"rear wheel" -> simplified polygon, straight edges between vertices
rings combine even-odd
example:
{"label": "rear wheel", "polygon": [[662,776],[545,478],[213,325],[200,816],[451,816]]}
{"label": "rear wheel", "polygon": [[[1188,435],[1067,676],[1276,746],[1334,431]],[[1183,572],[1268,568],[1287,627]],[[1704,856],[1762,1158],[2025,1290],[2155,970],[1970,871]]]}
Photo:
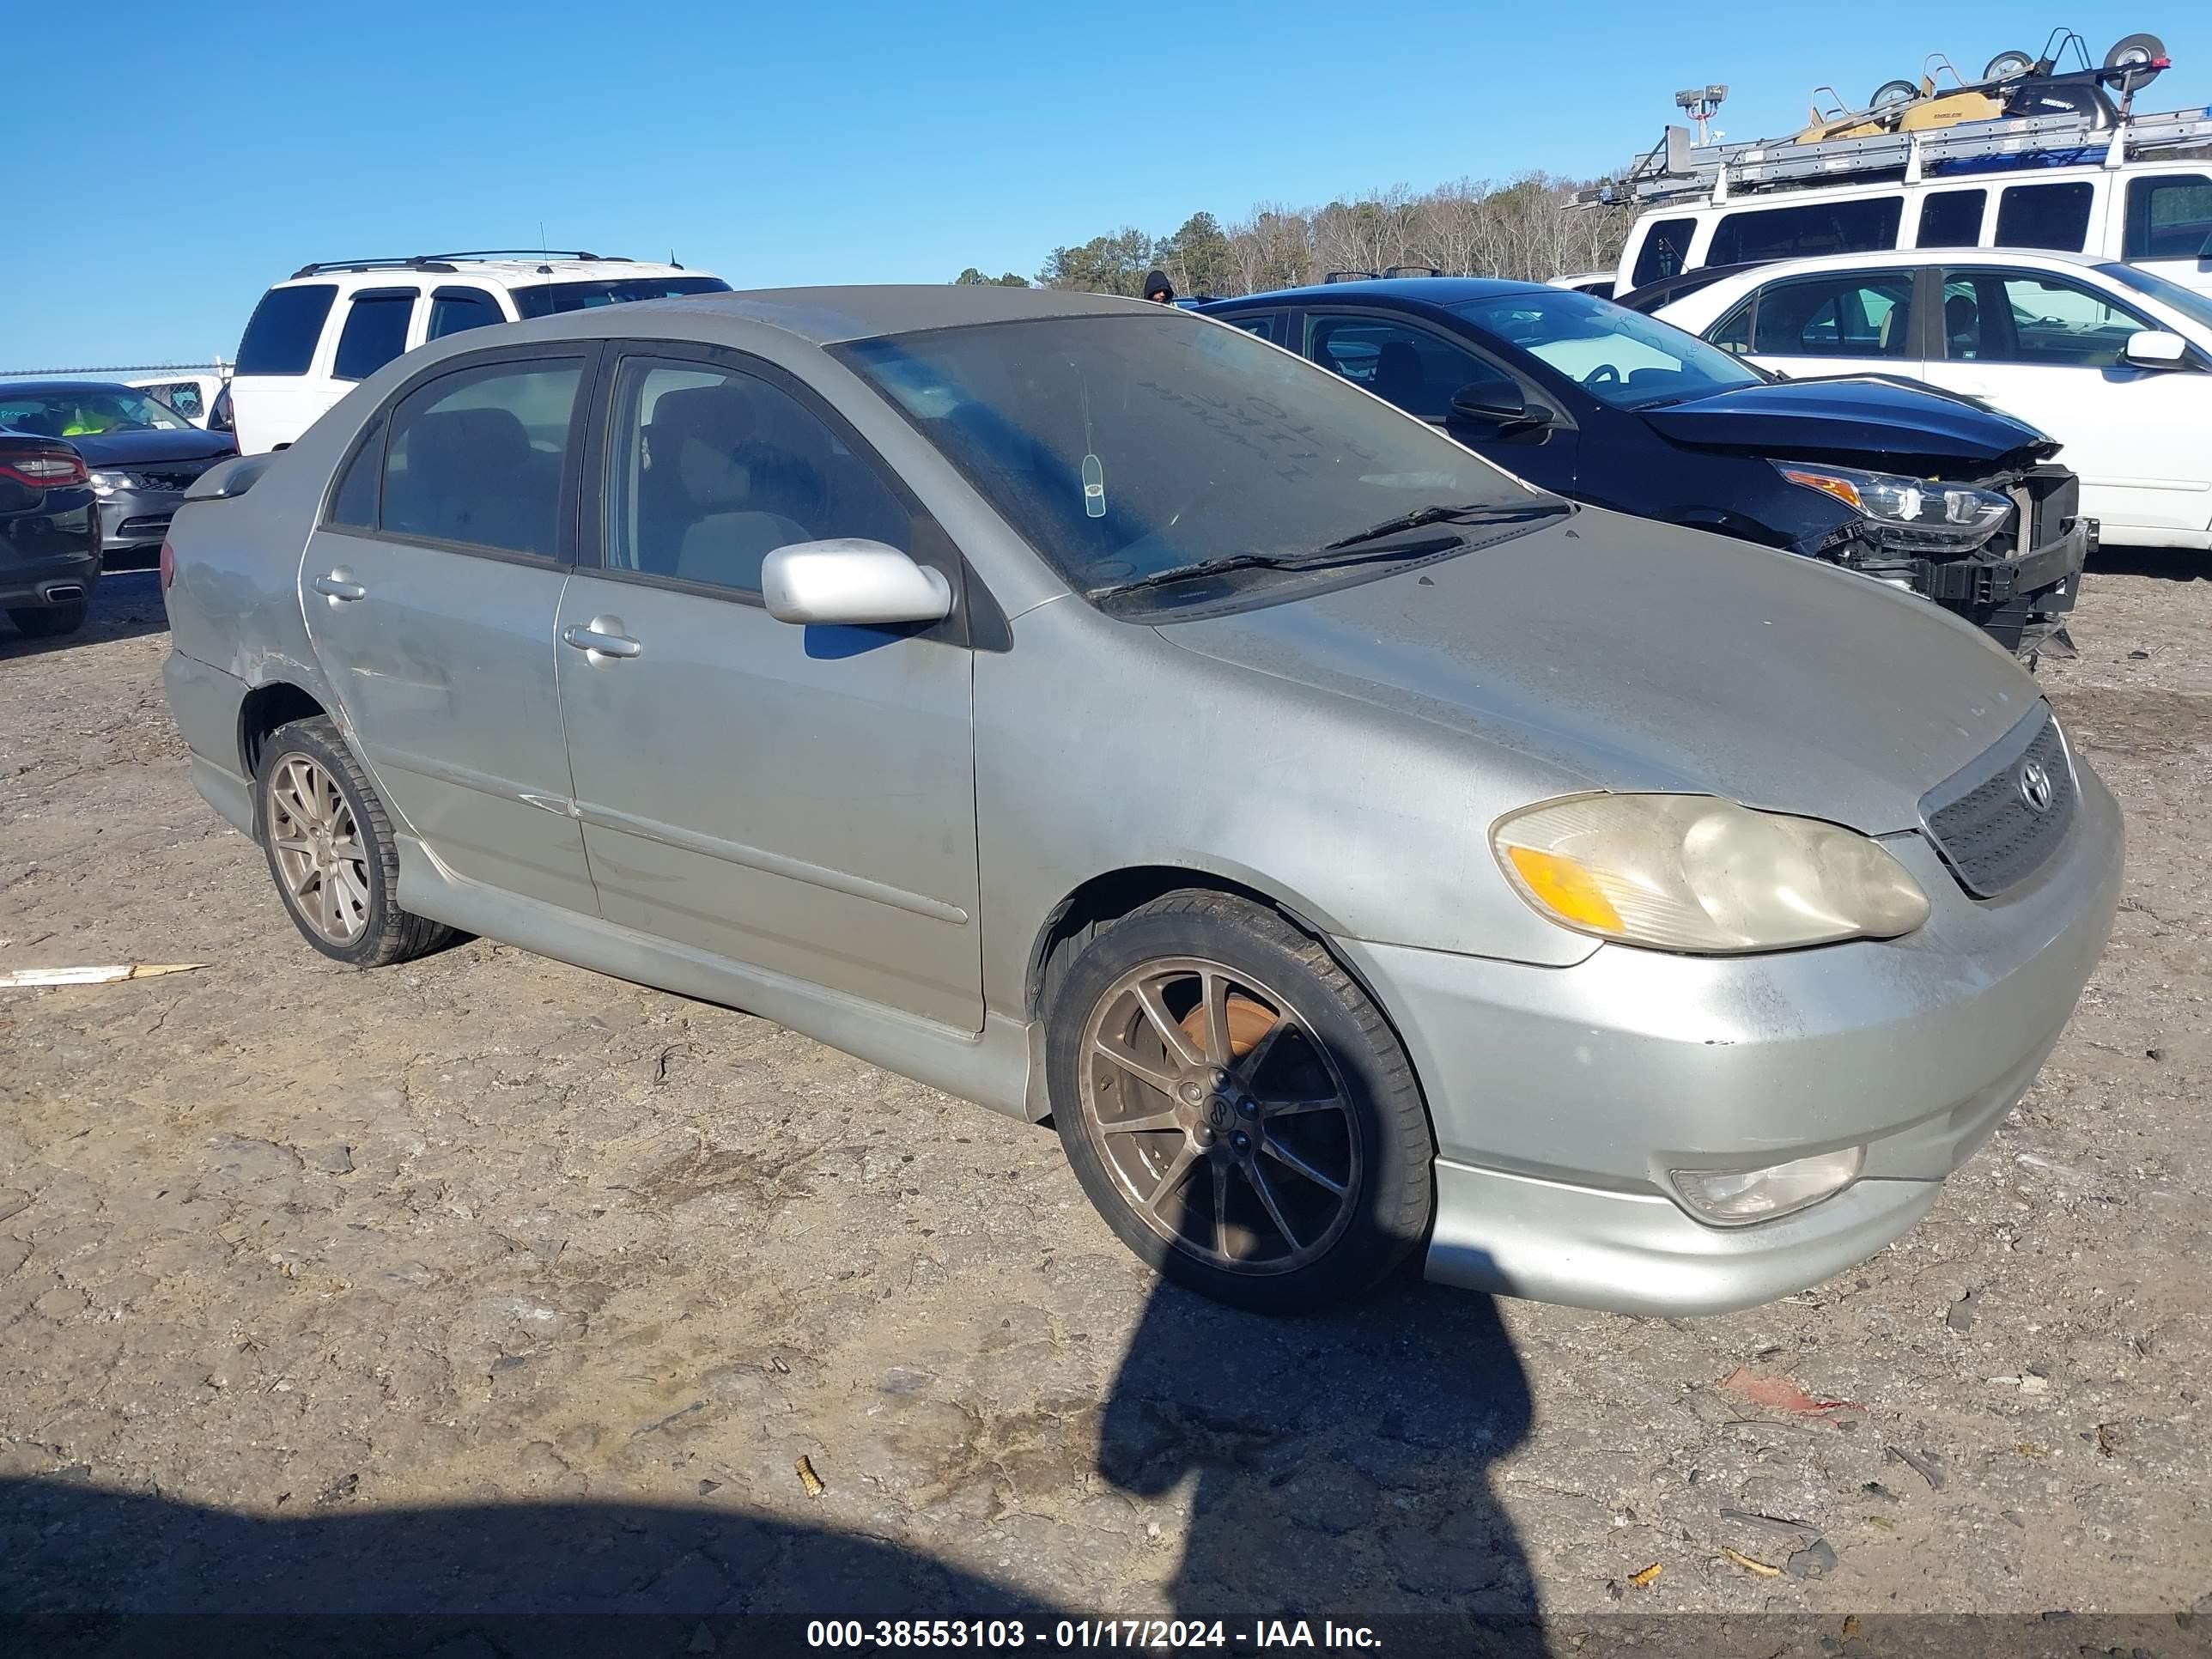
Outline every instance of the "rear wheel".
{"label": "rear wheel", "polygon": [[257,781],[258,823],[271,874],[295,924],[314,949],[336,960],[364,969],[388,965],[439,949],[454,937],[453,929],[399,908],[394,899],[398,874],[397,848],[387,815],[369,780],[328,717],[318,717],[281,726],[264,744]]}
{"label": "rear wheel", "polygon": [[33,638],[58,637],[75,633],[82,627],[88,617],[88,601],[81,599],[58,605],[36,607],[11,608],[8,612],[9,619],[21,634]]}
{"label": "rear wheel", "polygon": [[1096,933],[1065,971],[1049,1016],[1047,1063],[1056,1126],[1079,1181],[1118,1236],[1164,1275],[1223,1302],[1273,1313],[1316,1309],[1369,1288],[1424,1237],[1431,1212],[1431,1142],[1426,1113],[1405,1052],[1372,1002],[1317,943],[1270,911],[1224,894],[1184,891],[1154,902]]}
{"label": "rear wheel", "polygon": [[1883,83],[1875,93],[1869,105],[1869,108],[1879,109],[1895,104],[1910,101],[1920,96],[1920,89],[1917,82],[1899,79]]}

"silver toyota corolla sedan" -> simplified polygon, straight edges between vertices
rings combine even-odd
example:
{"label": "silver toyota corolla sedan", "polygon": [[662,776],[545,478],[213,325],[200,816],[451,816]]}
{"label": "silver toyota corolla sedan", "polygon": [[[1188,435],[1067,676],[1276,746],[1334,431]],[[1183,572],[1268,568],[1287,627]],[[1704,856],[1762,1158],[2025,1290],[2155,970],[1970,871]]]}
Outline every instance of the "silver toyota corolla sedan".
{"label": "silver toyota corolla sedan", "polygon": [[167,689],[203,793],[264,849],[278,894],[310,945],[363,968],[432,951],[460,929],[772,1018],[882,1066],[1055,1129],[1106,1223],[1163,1273],[1231,1303],[1292,1310],[1360,1291],[1417,1247],[1437,1280],[1604,1308],[1674,1315],[1755,1304],[1852,1265],[1909,1227],[2034,1078],[2100,953],[2121,880],[2119,814],[2026,674],[1960,621],[1869,580],[1724,538],[1607,514],[1534,490],[1366,392],[1225,325],[1167,307],[1077,295],[947,287],[778,291],[619,307],[451,337],[380,369],[287,452],[228,463],[200,479],[173,529]]}

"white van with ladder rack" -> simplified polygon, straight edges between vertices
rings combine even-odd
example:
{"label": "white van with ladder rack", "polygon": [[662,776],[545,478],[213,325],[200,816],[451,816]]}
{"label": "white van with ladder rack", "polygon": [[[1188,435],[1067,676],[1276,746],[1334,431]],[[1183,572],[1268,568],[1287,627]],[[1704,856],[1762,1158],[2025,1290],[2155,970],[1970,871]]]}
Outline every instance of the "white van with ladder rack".
{"label": "white van with ladder rack", "polygon": [[[1808,128],[1790,138],[1749,143],[1695,142],[1688,128],[1675,125],[1623,179],[1581,192],[1577,205],[1631,205],[1638,210],[1616,272],[1617,295],[1632,305],[1634,291],[1667,282],[1677,298],[1703,270],[1815,256],[1917,248],[2028,248],[2090,254],[2133,264],[2185,285],[2212,291],[2212,111],[2202,106],[2143,115],[2133,112],[2134,95],[2169,64],[2154,36],[2131,35],[2113,48],[2102,68],[2089,66],[2077,35],[2063,33],[2034,61],[2021,52],[1999,54],[1980,81],[1968,82],[1937,55],[1919,82],[1890,82],[1866,108],[1852,110],[1823,88]],[[1728,89],[1712,86],[1677,95],[1703,131]],[[2069,49],[2082,59],[2080,70],[2058,67]]]}

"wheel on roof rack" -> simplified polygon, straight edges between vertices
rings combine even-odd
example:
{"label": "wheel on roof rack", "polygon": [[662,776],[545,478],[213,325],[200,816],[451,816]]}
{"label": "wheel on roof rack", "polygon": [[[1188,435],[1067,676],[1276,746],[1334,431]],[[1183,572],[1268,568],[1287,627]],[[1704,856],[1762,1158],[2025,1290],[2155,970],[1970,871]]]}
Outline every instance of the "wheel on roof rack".
{"label": "wheel on roof rack", "polygon": [[1869,102],[1869,109],[1879,109],[1914,100],[1921,96],[1918,82],[1899,79],[1887,82],[1877,88]]}
{"label": "wheel on roof rack", "polygon": [[2163,43],[2156,35],[2144,33],[2128,35],[2113,46],[2105,57],[2106,70],[2129,71],[2119,82],[2123,93],[2130,93],[2149,84],[2160,72],[2161,62],[2166,56]]}
{"label": "wheel on roof rack", "polygon": [[1999,53],[1990,60],[1984,71],[1984,81],[1994,81],[2012,78],[2030,72],[2034,67],[2036,60],[2028,53],[2017,50],[2008,50]]}

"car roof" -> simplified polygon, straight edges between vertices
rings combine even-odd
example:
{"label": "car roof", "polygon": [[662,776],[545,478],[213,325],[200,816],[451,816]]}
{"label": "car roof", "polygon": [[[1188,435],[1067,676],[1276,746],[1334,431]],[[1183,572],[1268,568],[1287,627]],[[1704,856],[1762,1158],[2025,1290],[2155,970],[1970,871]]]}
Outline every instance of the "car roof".
{"label": "car roof", "polygon": [[635,331],[635,319],[647,314],[713,317],[765,325],[816,344],[1003,321],[1104,314],[1187,313],[1154,302],[1079,291],[944,283],[797,288],[718,293],[647,301],[564,314],[587,325],[580,332],[618,334]]}
{"label": "car roof", "polygon": [[1549,284],[1496,278],[1431,276],[1382,278],[1310,285],[1273,291],[1218,301],[1211,309],[1269,303],[1356,300],[1412,301],[1445,307],[1466,301],[1504,294],[1542,292]]}
{"label": "car roof", "polygon": [[1929,264],[2016,264],[2025,261],[2046,261],[2091,269],[2113,262],[2108,257],[2057,250],[2014,247],[1901,248],[1848,254],[1815,255],[1748,264],[1730,277],[1806,272]]}
{"label": "car roof", "polygon": [[137,389],[120,381],[89,380],[23,380],[0,383],[0,396],[15,396],[27,394],[76,394],[89,392],[106,392]]}

